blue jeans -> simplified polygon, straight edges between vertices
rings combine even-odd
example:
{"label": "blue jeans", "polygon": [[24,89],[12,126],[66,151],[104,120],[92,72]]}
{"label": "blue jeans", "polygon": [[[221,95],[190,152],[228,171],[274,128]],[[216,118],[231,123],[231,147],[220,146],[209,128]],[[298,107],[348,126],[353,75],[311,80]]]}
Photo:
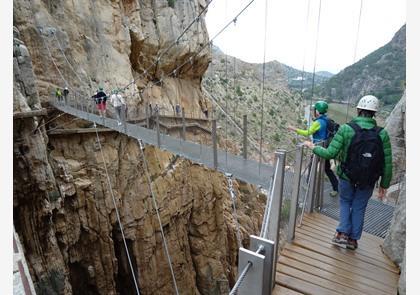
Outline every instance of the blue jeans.
{"label": "blue jeans", "polygon": [[340,179],[339,187],[340,199],[340,221],[338,226],[336,230],[344,233],[348,234],[351,239],[359,240],[361,236],[363,228],[365,211],[369,200],[373,192],[374,186],[362,189],[358,188],[353,185],[348,181]]}

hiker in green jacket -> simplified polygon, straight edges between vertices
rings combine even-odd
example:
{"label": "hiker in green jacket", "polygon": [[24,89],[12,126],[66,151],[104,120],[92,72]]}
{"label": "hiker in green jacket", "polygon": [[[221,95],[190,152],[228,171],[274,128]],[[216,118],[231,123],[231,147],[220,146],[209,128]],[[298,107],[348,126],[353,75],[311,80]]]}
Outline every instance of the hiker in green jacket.
{"label": "hiker in green jacket", "polygon": [[364,216],[368,201],[373,192],[376,181],[381,177],[378,195],[379,199],[383,200],[392,177],[392,156],[390,140],[387,131],[377,126],[374,116],[378,110],[379,102],[375,96],[368,95],[361,98],[357,106],[357,116],[350,122],[341,126],[327,148],[319,147],[308,141],[303,144],[312,149],[314,154],[326,159],[336,159],[340,162],[336,169],[340,180],[339,186],[340,198],[340,221],[332,241],[336,244],[345,245],[347,249],[356,249],[363,230]]}
{"label": "hiker in green jacket", "polygon": [[57,101],[61,103],[63,101],[62,97],[63,98],[60,88],[57,87],[56,90],[55,95],[57,99]]}

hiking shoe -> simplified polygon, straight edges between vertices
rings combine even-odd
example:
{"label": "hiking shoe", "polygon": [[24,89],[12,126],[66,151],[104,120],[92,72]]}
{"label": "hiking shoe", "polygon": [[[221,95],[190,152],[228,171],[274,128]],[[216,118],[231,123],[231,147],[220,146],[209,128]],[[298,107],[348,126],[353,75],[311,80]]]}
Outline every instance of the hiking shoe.
{"label": "hiking shoe", "polygon": [[347,234],[340,232],[336,232],[332,240],[332,242],[336,244],[347,245],[348,238]]}
{"label": "hiking shoe", "polygon": [[332,197],[336,197],[338,195],[338,191],[333,191],[335,190],[332,191],[328,194]]}
{"label": "hiking shoe", "polygon": [[349,238],[348,239],[346,247],[347,249],[354,250],[358,248],[358,245],[357,240]]}

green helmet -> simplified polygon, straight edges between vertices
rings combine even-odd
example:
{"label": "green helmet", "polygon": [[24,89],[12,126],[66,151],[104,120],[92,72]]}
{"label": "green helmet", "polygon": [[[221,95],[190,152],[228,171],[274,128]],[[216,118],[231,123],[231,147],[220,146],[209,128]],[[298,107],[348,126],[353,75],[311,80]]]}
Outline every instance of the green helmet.
{"label": "green helmet", "polygon": [[328,108],[328,104],[324,101],[317,101],[314,106],[315,109],[321,114],[323,114],[327,112]]}
{"label": "green helmet", "polygon": [[99,91],[103,91],[103,87],[99,87]]}

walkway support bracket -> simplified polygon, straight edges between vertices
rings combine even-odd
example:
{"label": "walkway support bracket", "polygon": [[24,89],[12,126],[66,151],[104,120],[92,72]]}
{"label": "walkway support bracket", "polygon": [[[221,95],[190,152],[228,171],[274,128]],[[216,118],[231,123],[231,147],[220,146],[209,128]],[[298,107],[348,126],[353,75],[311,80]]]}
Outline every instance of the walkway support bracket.
{"label": "walkway support bracket", "polygon": [[294,173],[293,184],[293,188],[290,206],[290,210],[288,230],[287,239],[290,244],[294,238],[295,234],[295,230],[297,213],[300,188],[301,173],[303,154],[303,145],[299,144],[296,151],[295,162]]}
{"label": "walkway support bracket", "polygon": [[249,262],[252,264],[247,273],[245,278],[239,286],[238,290],[238,294],[245,295],[267,295],[271,294],[271,276],[274,254],[274,242],[263,238],[251,235],[250,237],[251,241],[249,250],[241,247],[239,251],[238,278]]}

